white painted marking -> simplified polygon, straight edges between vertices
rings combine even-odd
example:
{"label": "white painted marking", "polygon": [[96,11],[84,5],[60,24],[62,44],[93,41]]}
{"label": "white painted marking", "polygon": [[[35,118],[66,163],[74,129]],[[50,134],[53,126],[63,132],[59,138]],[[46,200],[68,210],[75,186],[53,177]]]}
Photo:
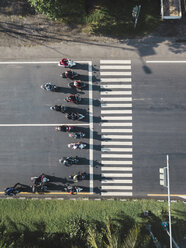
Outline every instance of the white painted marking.
{"label": "white painted marking", "polygon": [[134,137],[131,135],[102,135],[101,138],[104,139],[131,139]]}
{"label": "white painted marking", "polygon": [[[132,116],[101,116],[101,119],[104,120],[132,120]],[[119,126],[122,126],[123,126],[123,125],[120,124],[122,123],[119,123]],[[124,124],[124,126],[128,126],[127,125],[126,123],[126,125]],[[107,125],[102,125],[105,126],[109,126]],[[118,126],[117,123],[116,126]],[[104,124],[103,122],[102,124]]]}
{"label": "white painted marking", "polygon": [[104,172],[106,173],[101,173],[101,177],[106,177],[104,178],[111,177],[111,178],[116,177],[120,178],[123,177],[132,177],[132,173],[121,173],[123,174],[119,173],[108,173]]}
{"label": "white painted marking", "polygon": [[146,63],[186,63],[186,61],[146,61]]}
{"label": "white painted marking", "polygon": [[[115,165],[113,164],[117,165],[121,165],[119,164],[124,165],[132,165],[133,164],[132,161],[115,161],[117,160],[111,161],[107,161],[103,160],[102,159],[101,164],[108,164],[106,165],[110,164]],[[114,166],[113,168],[115,168]]]}
{"label": "white painted marking", "polygon": [[118,98],[110,97],[112,98],[108,97],[109,98],[105,97],[103,97],[102,96],[101,101],[132,101],[132,98],[130,97],[116,97]]}
{"label": "white painted marking", "polygon": [[128,84],[124,85],[123,84],[115,85],[110,84],[108,85],[100,85],[100,88],[103,89],[114,89],[112,88],[119,89],[124,89],[122,88],[127,89],[131,89],[132,87],[133,86]]}
{"label": "white painted marking", "polygon": [[108,189],[113,190],[132,190],[133,187],[131,186],[122,186],[124,185],[117,186],[113,185],[111,186],[107,185],[109,186],[103,185],[105,186],[101,186],[102,190],[110,190]]}
{"label": "white painted marking", "polygon": [[101,154],[101,157],[104,158],[133,158],[133,155],[131,154]]}
{"label": "white painted marking", "polygon": [[104,72],[101,71],[100,74],[102,76],[131,76],[131,72],[126,72],[122,71],[120,72],[116,71],[112,72],[110,71],[106,72],[108,71]]}
{"label": "white painted marking", "polygon": [[105,148],[105,147],[100,149],[102,150],[100,151],[105,152],[132,152],[133,149],[131,148],[107,148],[109,147]]}
{"label": "white painted marking", "polygon": [[93,175],[94,174],[93,169],[93,99],[92,82],[92,61],[89,61],[88,68],[89,88],[89,126],[90,124],[89,133],[89,164],[90,184],[90,193],[93,193],[93,184],[94,180]]}
{"label": "white painted marking", "polygon": [[101,77],[100,82],[107,82],[111,83],[112,82],[123,82],[121,83],[126,82],[128,83],[133,81],[132,80],[131,78],[102,78]]}
{"label": "white painted marking", "polygon": [[120,146],[118,145],[123,146],[132,146],[132,142],[118,141],[101,141],[101,145],[117,145]]}
{"label": "white painted marking", "polygon": [[100,60],[100,64],[131,64],[131,60]]}
{"label": "white painted marking", "polygon": [[[132,110],[117,110],[113,109],[115,110],[101,110],[101,114],[132,114]],[[107,117],[106,115],[105,117]]]}
{"label": "white painted marking", "polygon": [[25,127],[29,126],[27,127],[34,126],[32,127],[39,126],[60,126],[64,125],[68,126],[66,125],[71,126],[85,126],[90,124],[87,123],[86,125],[85,123],[81,124],[83,123],[79,124],[80,123],[76,124],[72,123],[68,124],[67,123],[61,124],[63,123],[57,123],[55,124],[0,124],[0,127]]}
{"label": "white painted marking", "polygon": [[130,184],[134,181],[132,180],[128,180],[114,179],[102,179],[101,183],[102,182],[104,184],[108,183],[111,184],[117,184],[115,183],[120,184]]}
{"label": "white painted marking", "polygon": [[118,103],[114,104],[106,103],[101,103],[101,107],[104,108],[108,107],[111,108],[131,108],[132,107],[132,103],[125,104],[124,102],[124,104]]}
{"label": "white painted marking", "polygon": [[132,129],[102,129],[101,132],[108,132],[106,133],[110,132],[108,133],[112,132],[110,133],[114,132],[115,134],[115,132],[122,133],[122,132],[127,133],[132,133]]}
{"label": "white painted marking", "polygon": [[133,195],[132,192],[101,192],[101,195],[104,196],[132,196]]}
{"label": "white painted marking", "polygon": [[109,69],[114,70],[123,70],[121,69],[127,70],[131,70],[131,65],[126,65],[128,66],[124,65],[100,65],[100,70],[104,70],[108,69],[111,70]]}
{"label": "white painted marking", "polygon": [[[1,65],[6,64],[58,64],[59,61],[3,61],[5,62],[1,61],[0,64],[3,64]],[[92,61],[75,61],[73,62],[80,63],[88,63]]]}
{"label": "white painted marking", "polygon": [[101,123],[101,126],[105,126],[112,127],[116,126],[123,127],[121,126],[127,127],[131,127],[132,125],[132,123],[118,123],[104,122],[106,123]]}
{"label": "white painted marking", "polygon": [[133,93],[130,91],[101,91],[101,95],[130,95]]}

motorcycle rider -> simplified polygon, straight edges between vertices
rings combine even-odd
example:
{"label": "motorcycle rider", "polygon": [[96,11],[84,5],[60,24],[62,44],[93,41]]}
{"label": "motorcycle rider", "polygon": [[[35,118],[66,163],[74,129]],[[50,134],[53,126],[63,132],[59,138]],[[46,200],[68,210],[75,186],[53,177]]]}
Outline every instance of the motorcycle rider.
{"label": "motorcycle rider", "polygon": [[74,86],[78,88],[81,88],[81,80],[77,80],[74,82]]}
{"label": "motorcycle rider", "polygon": [[60,60],[60,64],[63,65],[68,66],[68,59],[66,58],[64,58]]}

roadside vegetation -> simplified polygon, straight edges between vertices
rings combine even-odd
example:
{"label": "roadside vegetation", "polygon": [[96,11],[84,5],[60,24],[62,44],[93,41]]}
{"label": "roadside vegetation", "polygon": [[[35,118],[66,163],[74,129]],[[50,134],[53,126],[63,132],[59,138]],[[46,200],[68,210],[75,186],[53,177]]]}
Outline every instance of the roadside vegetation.
{"label": "roadside vegetation", "polygon": [[[161,227],[161,221],[168,221],[167,202],[158,202],[154,200],[118,201],[109,200],[105,201],[87,201],[79,200],[75,201],[69,200],[34,200],[2,199],[0,202],[0,247],[7,248],[39,248],[43,247],[88,248],[142,248],[155,247],[150,236],[145,227],[149,223],[152,227],[152,232],[162,244],[169,246],[169,238],[167,234]],[[182,202],[172,203],[172,223],[173,237],[178,243],[183,239],[186,232],[186,205]],[[144,211],[150,211],[149,216],[144,217]]]}
{"label": "roadside vegetation", "polygon": [[[154,0],[149,0],[143,1],[139,0],[118,0],[114,1],[108,0],[57,0],[53,1],[49,0],[28,0],[37,13],[40,13],[45,15],[49,18],[53,20],[58,20],[66,24],[81,25],[83,31],[90,34],[119,37],[120,36],[133,36],[139,34],[145,34],[154,30],[155,26],[156,28],[160,22],[160,1]],[[132,16],[132,11],[134,6],[141,4],[141,9],[137,26],[134,31],[134,19]]]}

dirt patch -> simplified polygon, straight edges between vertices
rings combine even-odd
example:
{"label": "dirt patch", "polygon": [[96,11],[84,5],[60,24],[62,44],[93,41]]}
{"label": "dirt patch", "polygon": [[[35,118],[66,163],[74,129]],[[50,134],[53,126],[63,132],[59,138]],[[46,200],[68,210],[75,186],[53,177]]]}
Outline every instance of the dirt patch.
{"label": "dirt patch", "polygon": [[[56,21],[51,21],[47,18],[42,15],[36,14],[34,10],[26,0],[0,0],[0,46],[12,47],[12,45],[17,46],[32,46],[45,44],[50,43],[59,43],[63,41],[93,41],[108,42],[113,39],[108,38],[104,37],[97,37],[88,35],[82,32],[82,26],[75,26],[66,25],[60,22]],[[159,36],[171,36],[182,37],[186,35],[186,16],[179,21],[168,21],[161,24],[158,28],[152,35]]]}

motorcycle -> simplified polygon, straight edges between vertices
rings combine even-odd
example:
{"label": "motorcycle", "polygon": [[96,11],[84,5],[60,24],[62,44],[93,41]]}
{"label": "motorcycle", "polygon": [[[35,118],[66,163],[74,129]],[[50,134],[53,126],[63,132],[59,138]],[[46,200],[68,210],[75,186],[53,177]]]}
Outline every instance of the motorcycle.
{"label": "motorcycle", "polygon": [[87,174],[86,172],[80,173],[82,172],[78,172],[78,173],[74,175],[70,175],[69,178],[69,179],[73,179],[74,182],[77,182],[86,178]]}
{"label": "motorcycle", "polygon": [[67,96],[64,100],[67,102],[69,102],[77,104],[81,102],[81,99],[79,95],[75,94],[73,95]]}
{"label": "motorcycle", "polygon": [[67,70],[69,71],[65,71],[65,72],[61,74],[61,77],[66,78],[73,79],[79,76],[78,73],[75,72],[71,70]]}
{"label": "motorcycle", "polygon": [[32,180],[33,184],[31,187],[32,187],[32,191],[33,193],[37,192],[41,192],[39,191],[43,192],[47,190],[47,184],[49,181],[49,179],[43,174],[42,174],[38,177],[31,177],[31,182]]}
{"label": "motorcycle", "polygon": [[68,157],[64,158],[66,157],[59,159],[59,163],[63,164],[67,166],[73,165],[74,164],[78,164],[79,160],[77,155],[76,157]]}
{"label": "motorcycle", "polygon": [[69,83],[69,87],[78,89],[83,90],[87,85],[83,82],[80,81],[82,80],[76,80],[76,81]]}
{"label": "motorcycle", "polygon": [[71,194],[76,194],[83,190],[83,188],[81,188],[78,186],[76,186],[72,185],[72,186],[68,184],[66,184],[65,186],[64,184],[64,189],[65,191],[70,193]]}
{"label": "motorcycle", "polygon": [[68,108],[66,106],[58,105],[53,105],[55,106],[51,106],[50,109],[56,111],[64,113],[67,112]]}
{"label": "motorcycle", "polygon": [[75,130],[75,127],[71,126],[67,126],[63,125],[64,126],[58,126],[54,129],[57,131],[66,132],[71,132]]}
{"label": "motorcycle", "polygon": [[71,112],[73,113],[68,113],[64,116],[68,119],[73,120],[81,120],[85,118],[85,116],[79,113],[75,113]]}
{"label": "motorcycle", "polygon": [[81,138],[85,137],[85,133],[81,132],[77,132],[75,133],[69,133],[69,137],[77,139],[81,139]]}
{"label": "motorcycle", "polygon": [[65,58],[62,59],[58,62],[58,66],[66,68],[69,68],[67,67],[71,68],[77,65],[76,64],[74,61],[73,61],[69,59]]}
{"label": "motorcycle", "polygon": [[55,91],[59,88],[57,87],[59,86],[53,85],[51,83],[48,83],[41,85],[41,88],[47,91]]}
{"label": "motorcycle", "polygon": [[70,148],[74,150],[77,149],[82,149],[86,148],[87,145],[84,143],[79,142],[77,143],[72,143],[68,144],[68,148]]}

